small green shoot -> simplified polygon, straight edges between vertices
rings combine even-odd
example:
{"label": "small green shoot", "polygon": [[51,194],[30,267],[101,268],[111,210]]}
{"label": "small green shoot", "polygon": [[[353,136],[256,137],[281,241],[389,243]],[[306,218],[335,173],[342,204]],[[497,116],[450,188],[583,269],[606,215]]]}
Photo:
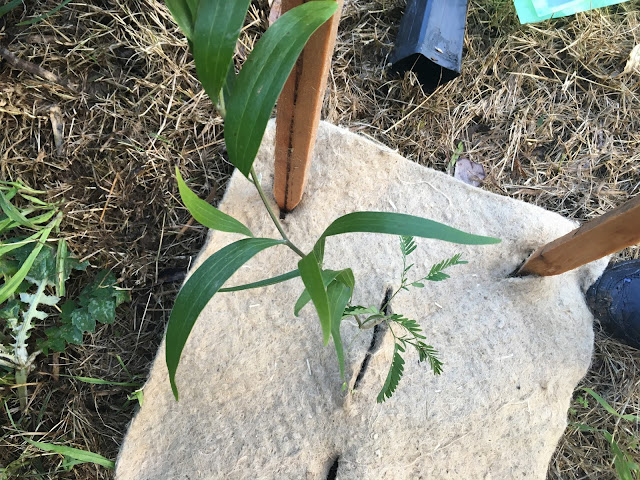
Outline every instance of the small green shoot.
{"label": "small green shoot", "polygon": [[[428,362],[433,373],[437,375],[441,374],[443,365],[439,358],[437,350],[423,341],[427,339],[423,334],[422,328],[416,320],[409,319],[399,314],[385,313],[391,302],[400,291],[409,289],[409,287],[424,288],[424,284],[418,281],[412,281],[408,280],[408,274],[415,264],[408,263],[408,257],[416,250],[416,244],[414,238],[410,236],[400,236],[400,246],[403,263],[400,286],[393,293],[382,308],[357,306],[349,306],[344,310],[343,317],[354,316],[360,328],[365,329],[372,328],[384,322],[394,338],[394,350],[392,362],[385,382],[377,398],[377,403],[382,403],[393,395],[404,372],[404,362],[402,355],[410,345],[418,352],[419,362]],[[419,280],[424,281],[441,281],[450,277],[442,271],[454,265],[466,264],[468,262],[460,260],[462,254],[457,254],[451,258],[432,266],[428,274]],[[405,333],[401,334],[394,329],[399,326]],[[363,321],[358,317],[369,314]]]}
{"label": "small green shoot", "polygon": [[66,446],[34,441],[29,439],[25,439],[26,442],[35,447],[43,451],[63,455],[65,458],[65,462],[63,465],[68,472],[75,465],[83,463],[94,463],[109,469],[115,468],[115,462],[104,457],[98,454],[83,450]]}
{"label": "small green shoot", "polygon": [[144,400],[144,396],[143,389],[139,388],[127,396],[128,401],[137,401],[140,407],[142,407]]}
{"label": "small green shoot", "polygon": [[462,141],[460,141],[457,146],[449,162],[447,167],[447,171],[449,174],[453,174],[455,167],[455,165],[458,160],[462,154],[464,150],[464,146]]}
{"label": "small green shoot", "polygon": [[[619,480],[638,480],[640,477],[640,466],[634,460],[634,456],[621,445],[619,441],[615,439],[614,434],[605,429],[596,428],[583,424],[574,422],[573,425],[581,431],[597,433],[601,434],[609,445],[613,460],[614,468]],[[621,414],[614,409],[607,401],[590,388],[586,388],[581,389],[587,394],[596,400],[596,402],[610,414],[622,420],[636,423],[640,420],[640,416],[629,414]],[[580,396],[576,398],[576,402],[584,408],[588,408],[588,401],[586,396]],[[632,438],[632,442],[625,442],[631,449],[636,450],[636,459],[637,457],[638,441]],[[620,428],[619,432],[624,431]]]}

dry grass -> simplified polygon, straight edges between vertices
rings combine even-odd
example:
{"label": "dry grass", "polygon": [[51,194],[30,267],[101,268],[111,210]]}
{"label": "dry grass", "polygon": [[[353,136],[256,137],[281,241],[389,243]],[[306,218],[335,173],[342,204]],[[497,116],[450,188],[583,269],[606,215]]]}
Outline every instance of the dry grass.
{"label": "dry grass", "polygon": [[[71,347],[59,358],[61,373],[117,381],[131,380],[116,360],[118,355],[132,374],[143,380],[160,340],[181,275],[201,244],[205,231],[197,226],[182,231],[189,217],[177,200],[172,168],[178,164],[187,171],[202,196],[220,196],[231,169],[224,159],[220,123],[194,77],[185,43],[165,10],[153,2],[108,2],[72,3],[46,21],[29,28],[14,26],[23,11],[7,17],[0,41],[20,57],[68,79],[83,93],[78,95],[26,73],[2,66],[0,73],[0,165],[3,179],[19,178],[30,185],[48,189],[53,197],[66,200],[63,233],[76,256],[89,259],[95,268],[111,268],[132,291],[133,301],[128,309],[122,308],[116,324],[101,328],[80,347]],[[31,416],[22,419],[21,429],[37,433],[33,438],[84,448],[115,459],[124,430],[134,411],[134,403],[126,401],[133,388],[89,385],[67,378],[51,381],[52,357],[44,359],[30,380],[34,381]],[[26,444],[10,429],[5,430],[0,451],[0,465],[24,453]],[[64,123],[64,151],[56,154],[48,111],[55,105],[60,109]],[[110,478],[108,471],[82,464],[60,478]],[[39,459],[36,471],[56,471],[60,459],[56,456]],[[51,9],[53,2],[30,2],[27,16]],[[14,399],[8,398],[12,414],[19,417]],[[87,279],[76,278],[75,294]],[[33,449],[27,449],[25,456],[38,455]]]}
{"label": "dry grass", "polygon": [[[101,0],[90,4],[74,1],[47,20],[30,27],[16,27],[17,21],[53,8],[55,1],[38,0],[0,20],[0,45],[71,82],[81,94],[0,63],[0,171],[3,179],[20,179],[68,202],[62,231],[76,255],[89,259],[96,268],[112,268],[132,292],[133,304],[122,309],[116,324],[102,328],[81,347],[71,347],[59,358],[61,373],[117,381],[131,380],[116,358],[120,357],[131,374],[143,380],[159,343],[179,280],[203,240],[204,229],[184,226],[190,218],[178,202],[172,170],[178,164],[202,196],[219,197],[231,170],[225,161],[221,123],[199,87],[185,42],[163,7],[151,0]],[[462,76],[431,94],[424,94],[412,73],[399,80],[385,70],[404,4],[389,0],[365,0],[345,5],[324,116],[328,120],[381,141],[412,160],[444,171],[459,140],[463,142],[465,155],[484,166],[488,176],[483,188],[539,205],[580,221],[595,217],[640,191],[640,73],[621,74],[630,51],[640,40],[640,1],[634,0],[619,6],[531,26],[519,26],[510,1],[471,2]],[[32,376],[32,411],[18,427],[40,441],[59,442],[114,458],[135,404],[126,400],[133,388],[89,385],[67,378],[51,379],[53,358],[47,357]],[[592,369],[583,381],[622,413],[638,413],[640,402],[637,369],[638,352],[598,335]],[[612,457],[602,437],[569,427],[549,469],[549,479],[613,478]],[[0,466],[23,455],[32,465],[21,471],[22,478],[41,472],[48,478],[111,478],[106,470],[82,464],[68,473],[60,472],[60,457],[40,455],[24,443],[2,414],[5,427],[0,440]],[[618,421],[590,400],[588,407],[577,406],[571,420],[610,431],[628,449],[638,434],[638,425]],[[267,20],[266,2],[255,2],[239,53],[243,58]],[[57,105],[64,123],[64,142],[59,153],[54,144],[49,110]],[[20,418],[14,398],[6,388],[2,394],[15,419]],[[622,253],[623,258],[639,257],[638,247]],[[87,277],[78,277],[72,287],[77,293]]]}

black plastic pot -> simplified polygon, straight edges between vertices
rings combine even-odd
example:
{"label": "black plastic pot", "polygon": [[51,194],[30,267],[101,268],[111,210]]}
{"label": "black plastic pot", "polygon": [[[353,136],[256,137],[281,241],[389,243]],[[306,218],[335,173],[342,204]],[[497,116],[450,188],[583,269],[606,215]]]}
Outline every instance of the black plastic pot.
{"label": "black plastic pot", "polygon": [[589,307],[594,315],[600,322],[605,332],[625,343],[636,348],[640,349],[640,260],[631,260],[608,267],[600,278],[588,289],[586,297]]}
{"label": "black plastic pot", "polygon": [[430,91],[439,85],[451,80],[460,74],[467,12],[467,0],[409,0],[401,22],[393,53],[390,60],[394,71],[402,72],[413,70],[424,87]]}

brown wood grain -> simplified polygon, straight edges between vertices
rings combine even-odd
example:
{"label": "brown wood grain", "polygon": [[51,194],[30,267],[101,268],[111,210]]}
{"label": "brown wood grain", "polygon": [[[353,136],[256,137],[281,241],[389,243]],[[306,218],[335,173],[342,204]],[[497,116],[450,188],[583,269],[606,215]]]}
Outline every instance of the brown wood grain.
{"label": "brown wood grain", "polygon": [[[287,212],[296,207],[302,198],[316,138],[322,105],[343,1],[338,0],[338,10],[335,15],[315,32],[305,47],[285,85],[277,103],[274,194],[279,207]],[[304,2],[304,0],[282,0],[283,13]]]}
{"label": "brown wood grain", "polygon": [[518,271],[518,275],[527,275],[534,274],[542,276],[557,275],[621,250],[627,247],[640,243],[640,196],[636,196],[624,204],[596,219],[590,221],[570,233],[551,242],[536,250]]}

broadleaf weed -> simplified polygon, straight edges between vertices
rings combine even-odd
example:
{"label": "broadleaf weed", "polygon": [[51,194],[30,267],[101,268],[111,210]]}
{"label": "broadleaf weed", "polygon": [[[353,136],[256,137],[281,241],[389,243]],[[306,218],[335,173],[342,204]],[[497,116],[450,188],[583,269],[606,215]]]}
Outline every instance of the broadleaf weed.
{"label": "broadleaf weed", "polygon": [[[115,308],[121,303],[128,300],[128,292],[116,288],[114,275],[106,271],[100,272],[94,281],[86,286],[76,300],[69,299],[61,303],[66,293],[65,284],[74,270],[86,270],[88,262],[81,262],[70,256],[64,239],[50,237],[60,225],[62,215],[58,204],[45,201],[39,197],[44,193],[29,188],[19,183],[0,182],[0,226],[0,274],[4,281],[0,286],[0,367],[13,371],[21,409],[25,410],[27,406],[27,377],[40,354],[47,354],[51,351],[62,352],[68,344],[82,344],[85,332],[95,332],[96,323],[112,323],[115,318]],[[31,333],[36,327],[39,331],[38,339],[31,339]],[[51,321],[50,316],[58,317],[58,322]]]}

